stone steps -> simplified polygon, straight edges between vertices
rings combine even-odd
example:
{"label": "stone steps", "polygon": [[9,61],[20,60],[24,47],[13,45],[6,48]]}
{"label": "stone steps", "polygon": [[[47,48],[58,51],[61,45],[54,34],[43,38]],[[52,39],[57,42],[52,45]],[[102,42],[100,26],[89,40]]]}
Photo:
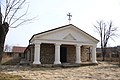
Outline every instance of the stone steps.
{"label": "stone steps", "polygon": [[79,64],[73,63],[64,63],[60,64],[43,64],[37,65],[33,64],[30,66],[35,67],[42,67],[46,68],[57,67],[68,68],[72,67],[76,67],[87,66],[91,66],[96,65],[98,64],[88,63],[83,63]]}

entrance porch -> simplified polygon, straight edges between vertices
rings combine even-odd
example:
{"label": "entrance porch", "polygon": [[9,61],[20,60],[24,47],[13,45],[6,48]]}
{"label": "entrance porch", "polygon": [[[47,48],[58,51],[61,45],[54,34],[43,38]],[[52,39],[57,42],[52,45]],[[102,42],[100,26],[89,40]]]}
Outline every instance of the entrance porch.
{"label": "entrance porch", "polygon": [[[81,64],[83,61],[83,59],[92,61],[90,62],[93,63],[97,63],[96,58],[96,50],[97,44],[99,41],[95,38],[90,35],[77,27],[71,24],[63,26],[57,28],[46,31],[36,34],[33,35],[29,41],[30,46],[31,45],[34,45],[33,49],[34,51],[35,52],[31,53],[31,58],[32,56],[33,62],[31,59],[27,59],[31,61],[31,64],[35,65],[48,64],[60,65],[64,63],[77,64]],[[89,56],[89,60],[88,58],[84,58],[87,54],[85,50],[82,50],[86,47],[87,47],[91,50],[88,50]],[[31,51],[30,50],[27,56],[28,56]],[[86,53],[83,53],[84,52]],[[83,55],[84,54],[86,55]]]}
{"label": "entrance porch", "polygon": [[[28,61],[29,59],[30,64],[36,65],[47,64],[63,64],[61,65],[65,64],[63,65],[70,64],[78,64],[76,65],[83,63],[81,62],[85,62],[88,61],[94,63],[98,63],[95,61],[92,61],[94,60],[95,60],[96,56],[92,56],[93,53],[92,53],[94,49],[93,48],[91,45],[82,45],[64,44],[58,45],[56,46],[55,44],[47,43],[41,43],[38,47],[37,45],[37,50],[38,50],[40,51],[36,51],[36,45],[32,45],[34,46],[29,49],[31,51],[27,51],[29,52],[27,55],[28,60],[27,58]],[[92,57],[93,59],[93,60],[92,60]]]}

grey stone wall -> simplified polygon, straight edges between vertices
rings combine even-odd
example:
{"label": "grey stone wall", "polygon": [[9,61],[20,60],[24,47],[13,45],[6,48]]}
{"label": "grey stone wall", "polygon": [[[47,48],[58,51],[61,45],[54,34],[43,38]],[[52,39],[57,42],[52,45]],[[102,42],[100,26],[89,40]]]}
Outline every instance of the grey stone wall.
{"label": "grey stone wall", "polygon": [[[88,47],[84,46],[81,46],[81,61],[86,62],[86,61],[90,61],[89,58],[89,52],[90,54]],[[90,56],[91,58],[91,55]]]}
{"label": "grey stone wall", "polygon": [[41,64],[53,64],[54,62],[55,51],[55,47],[54,44],[41,44],[41,51],[40,56]]}

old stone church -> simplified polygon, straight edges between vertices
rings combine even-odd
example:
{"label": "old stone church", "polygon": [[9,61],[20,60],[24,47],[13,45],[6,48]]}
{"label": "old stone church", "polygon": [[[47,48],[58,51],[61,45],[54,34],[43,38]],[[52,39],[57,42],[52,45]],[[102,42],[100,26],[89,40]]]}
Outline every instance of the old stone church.
{"label": "old stone church", "polygon": [[29,41],[29,44],[25,51],[25,57],[27,61],[29,61],[30,64],[38,64],[36,65],[43,64],[54,64],[71,63],[75,63],[79,64],[85,61],[90,61],[92,63],[97,63],[96,58],[96,50],[97,44],[99,41],[95,38],[85,32],[72,24],[68,24],[70,25],[67,25],[50,30],[36,34],[33,35]]}

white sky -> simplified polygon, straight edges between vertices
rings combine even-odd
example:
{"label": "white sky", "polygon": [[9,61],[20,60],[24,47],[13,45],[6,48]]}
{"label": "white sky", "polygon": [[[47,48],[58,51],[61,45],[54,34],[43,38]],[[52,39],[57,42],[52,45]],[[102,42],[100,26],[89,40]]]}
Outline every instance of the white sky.
{"label": "white sky", "polygon": [[[93,26],[93,24],[96,24],[96,20],[103,20],[108,21],[112,20],[114,24],[114,26],[120,27],[120,0],[28,0],[29,3],[30,1],[29,14],[30,16],[28,17],[33,17],[38,16],[37,19],[39,20],[33,21],[35,22],[30,24],[24,25],[14,29],[12,28],[10,28],[8,35],[7,33],[6,44],[7,44],[11,46],[16,45],[23,46],[27,46],[29,42],[29,40],[32,36],[34,34],[48,30],[58,27],[63,26],[67,24],[69,24],[68,21],[67,13],[69,12],[72,14],[72,18],[71,23],[72,24],[78,27],[96,38],[99,39],[99,35],[95,32],[95,30]],[[108,44],[108,46],[115,46],[120,45],[119,41],[120,39],[120,38],[115,38],[115,42],[111,40],[110,41]],[[120,32],[118,33],[119,35],[120,33]]]}

